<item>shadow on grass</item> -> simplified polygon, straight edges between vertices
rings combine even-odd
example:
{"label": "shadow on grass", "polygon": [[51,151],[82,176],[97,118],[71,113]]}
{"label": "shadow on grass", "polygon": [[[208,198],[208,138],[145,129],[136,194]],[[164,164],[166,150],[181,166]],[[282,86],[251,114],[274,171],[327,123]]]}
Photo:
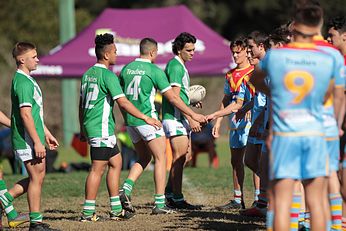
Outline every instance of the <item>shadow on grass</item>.
{"label": "shadow on grass", "polygon": [[80,219],[81,213],[80,211],[67,210],[51,209],[49,210],[44,210],[44,219],[47,220],[55,221],[58,220],[66,220],[77,221]]}
{"label": "shadow on grass", "polygon": [[[189,227],[184,226],[186,228],[193,230],[255,230],[265,230],[264,219],[259,218],[255,218],[239,215],[237,211],[233,212],[234,213],[209,210],[200,210],[196,211],[184,211],[178,212],[182,214],[178,218],[181,222],[181,224],[189,224],[189,221],[193,221]],[[181,225],[177,224],[165,227],[165,231],[166,230],[178,229],[182,227]]]}

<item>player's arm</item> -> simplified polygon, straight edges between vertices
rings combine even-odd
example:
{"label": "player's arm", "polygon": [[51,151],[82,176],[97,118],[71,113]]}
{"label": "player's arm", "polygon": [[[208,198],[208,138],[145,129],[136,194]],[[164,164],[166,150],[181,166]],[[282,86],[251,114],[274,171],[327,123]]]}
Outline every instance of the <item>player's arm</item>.
{"label": "player's arm", "polygon": [[0,113],[0,123],[4,125],[5,126],[9,127],[10,129],[11,125],[11,121],[1,110]]}
{"label": "player's arm", "polygon": [[244,99],[238,98],[237,100],[233,102],[223,109],[215,112],[207,116],[208,121],[209,120],[213,120],[218,118],[221,117],[228,115],[234,112],[236,112],[240,109],[241,109],[243,105]]}
{"label": "player's arm", "polygon": [[261,92],[262,92],[268,96],[270,95],[270,90],[268,86],[265,82],[265,78],[267,75],[267,73],[256,66],[254,72],[253,76],[252,77],[249,81],[253,84],[256,89],[257,90]]}
{"label": "player's arm", "polygon": [[163,93],[163,96],[167,98],[168,101],[176,107],[183,113],[186,115],[190,116],[192,119],[200,123],[205,123],[207,122],[205,116],[204,116],[200,114],[196,113],[185,104],[181,99],[179,95],[175,95],[177,94],[172,90],[174,89],[169,89]]}
{"label": "player's arm", "polygon": [[[336,120],[338,121],[342,120],[344,116],[344,112],[341,111],[344,111],[345,102],[344,87],[341,87],[335,86],[333,91],[334,99],[333,103],[334,105],[334,111]],[[339,128],[341,125],[341,123],[337,123],[340,125]]]}
{"label": "player's arm", "polygon": [[79,102],[79,121],[80,131],[80,135],[79,137],[81,141],[86,141],[86,138],[85,133],[83,127],[83,98],[81,94]]}
{"label": "player's arm", "polygon": [[138,110],[125,96],[115,99],[120,108],[135,117],[143,120],[148,124],[158,128],[162,127],[162,125],[160,121],[145,115]]}
{"label": "player's arm", "polygon": [[54,137],[46,126],[44,126],[44,130],[46,143],[47,143],[50,150],[56,150],[59,145],[59,144],[56,138]]}
{"label": "player's arm", "polygon": [[[223,119],[223,117],[218,117],[220,118],[217,118],[214,125],[212,130],[212,134],[214,138],[218,138],[220,135],[219,130],[220,132],[221,123]],[[220,105],[220,106],[219,110],[223,110],[229,103],[231,99],[231,96],[226,94],[225,94]]]}
{"label": "player's arm", "polygon": [[47,155],[46,154],[45,146],[42,144],[35,127],[34,121],[32,115],[32,108],[28,106],[26,106],[20,108],[20,115],[23,121],[23,124],[25,128],[28,133],[34,144],[34,148],[36,157],[43,158]]}
{"label": "player's arm", "polygon": [[[201,127],[200,123],[194,120],[187,114],[183,112],[182,113],[185,117],[188,120],[189,124],[190,127],[193,132],[199,132],[201,131]],[[182,89],[178,86],[172,86],[172,89],[176,95],[180,97],[180,89]]]}

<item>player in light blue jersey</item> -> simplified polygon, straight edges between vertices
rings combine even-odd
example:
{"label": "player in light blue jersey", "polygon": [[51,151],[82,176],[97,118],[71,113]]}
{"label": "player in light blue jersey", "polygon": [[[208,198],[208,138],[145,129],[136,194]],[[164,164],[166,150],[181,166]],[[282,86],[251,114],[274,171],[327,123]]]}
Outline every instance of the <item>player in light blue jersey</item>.
{"label": "player in light blue jersey", "polygon": [[[271,144],[271,157],[270,176],[273,188],[274,220],[274,230],[290,230],[290,212],[294,183],[298,180],[303,180],[306,186],[306,201],[311,213],[311,229],[316,230],[325,230],[326,220],[324,213],[323,200],[319,200],[324,193],[325,180],[328,175],[328,158],[323,129],[323,118],[321,113],[326,94],[331,91],[334,76],[336,75],[334,65],[334,58],[326,53],[319,50],[312,42],[313,36],[318,34],[320,26],[323,20],[323,13],[321,7],[309,5],[298,9],[295,14],[293,28],[293,42],[283,48],[269,51],[257,70],[253,82],[257,88],[267,94],[271,94],[273,122],[273,140]],[[268,75],[270,82],[269,88],[265,85],[264,78]]]}
{"label": "player in light blue jersey", "polygon": [[227,73],[224,88],[224,96],[220,106],[220,110],[210,115],[209,114],[209,119],[214,119],[218,118],[213,128],[213,135],[216,139],[219,135],[219,131],[221,124],[222,117],[226,115],[230,115],[229,119],[230,129],[231,164],[233,173],[233,179],[234,199],[232,199],[226,204],[216,208],[220,210],[238,209],[245,208],[243,197],[244,167],[243,161],[246,142],[251,124],[248,119],[239,119],[237,113],[233,113],[231,112],[236,111],[243,107],[246,103],[250,101],[254,93],[253,86],[248,86],[248,81],[253,71],[253,66],[248,62],[247,55],[246,44],[245,39],[239,39],[231,43],[230,47],[232,51],[237,67],[231,70]]}
{"label": "player in light blue jersey", "polygon": [[[327,143],[327,147],[329,156],[329,165],[330,175],[328,179],[328,198],[330,206],[326,205],[327,209],[329,207],[331,215],[331,228],[334,230],[341,230],[342,226],[342,200],[340,192],[340,185],[337,173],[339,169],[340,141],[339,137],[340,123],[338,127],[337,121],[342,121],[344,115],[341,112],[340,107],[334,109],[333,104],[340,105],[344,105],[344,100],[345,80],[344,71],[338,71],[344,69],[344,59],[340,52],[332,45],[325,41],[321,35],[314,37],[314,42],[318,48],[333,56],[335,60],[336,74],[333,95],[331,95],[325,103],[323,109],[323,117],[325,133],[325,139]],[[340,102],[332,102],[336,100],[342,101]]]}

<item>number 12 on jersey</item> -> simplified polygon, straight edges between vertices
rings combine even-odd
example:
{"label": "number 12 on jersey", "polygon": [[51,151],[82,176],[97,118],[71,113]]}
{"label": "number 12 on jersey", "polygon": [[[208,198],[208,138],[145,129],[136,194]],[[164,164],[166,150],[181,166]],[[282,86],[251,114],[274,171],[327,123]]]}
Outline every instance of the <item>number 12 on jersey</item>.
{"label": "number 12 on jersey", "polygon": [[[94,104],[92,104],[92,101],[96,100],[98,96],[99,92],[99,89],[97,84],[93,83],[90,84],[88,88],[86,82],[82,87],[82,95],[85,96],[85,98],[83,98],[83,102],[85,100],[84,108],[87,109],[92,109],[94,106]],[[85,95],[85,91],[87,91],[87,92],[86,96]]]}
{"label": "number 12 on jersey", "polygon": [[134,76],[132,80],[127,87],[126,92],[126,94],[127,96],[132,95],[132,100],[138,100],[138,95],[139,95],[141,90],[139,86],[140,85],[141,77],[143,76],[137,75],[135,76]]}

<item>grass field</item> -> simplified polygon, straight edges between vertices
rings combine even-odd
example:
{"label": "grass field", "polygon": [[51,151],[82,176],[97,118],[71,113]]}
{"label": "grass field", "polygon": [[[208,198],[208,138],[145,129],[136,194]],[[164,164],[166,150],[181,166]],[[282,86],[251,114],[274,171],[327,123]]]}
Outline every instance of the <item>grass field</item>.
{"label": "grass field", "polygon": [[[207,155],[200,155],[197,164],[198,168],[186,168],[183,185],[184,193],[189,202],[203,205],[202,211],[184,211],[169,215],[162,215],[156,216],[150,215],[153,201],[154,188],[152,171],[145,171],[143,175],[135,185],[133,196],[133,203],[137,211],[136,216],[129,221],[107,221],[108,215],[109,205],[107,192],[105,182],[103,181],[99,190],[97,201],[97,212],[102,218],[102,222],[92,223],[82,223],[78,222],[81,213],[84,196],[84,184],[88,172],[56,173],[47,175],[45,181],[43,192],[42,207],[45,221],[55,228],[63,230],[177,230],[265,230],[263,219],[251,219],[238,215],[237,211],[222,212],[215,210],[215,206],[220,205],[228,201],[232,197],[231,189],[232,187],[229,160],[230,155],[226,138],[222,138],[217,141],[217,147],[220,163],[220,167],[217,169],[208,168]],[[89,159],[84,159],[80,157],[72,150],[68,148],[61,148],[59,151],[59,157],[57,161],[57,167],[61,161],[76,162],[82,161],[89,162]],[[250,171],[246,171],[245,190],[246,205],[249,207],[253,200],[253,189]],[[16,199],[14,204],[17,210],[24,212],[28,211],[26,196]],[[19,175],[6,175],[5,178],[9,187],[23,176]],[[123,170],[121,183],[129,172]],[[27,229],[28,225],[24,225],[22,229]],[[5,173],[9,168],[5,165]]]}

